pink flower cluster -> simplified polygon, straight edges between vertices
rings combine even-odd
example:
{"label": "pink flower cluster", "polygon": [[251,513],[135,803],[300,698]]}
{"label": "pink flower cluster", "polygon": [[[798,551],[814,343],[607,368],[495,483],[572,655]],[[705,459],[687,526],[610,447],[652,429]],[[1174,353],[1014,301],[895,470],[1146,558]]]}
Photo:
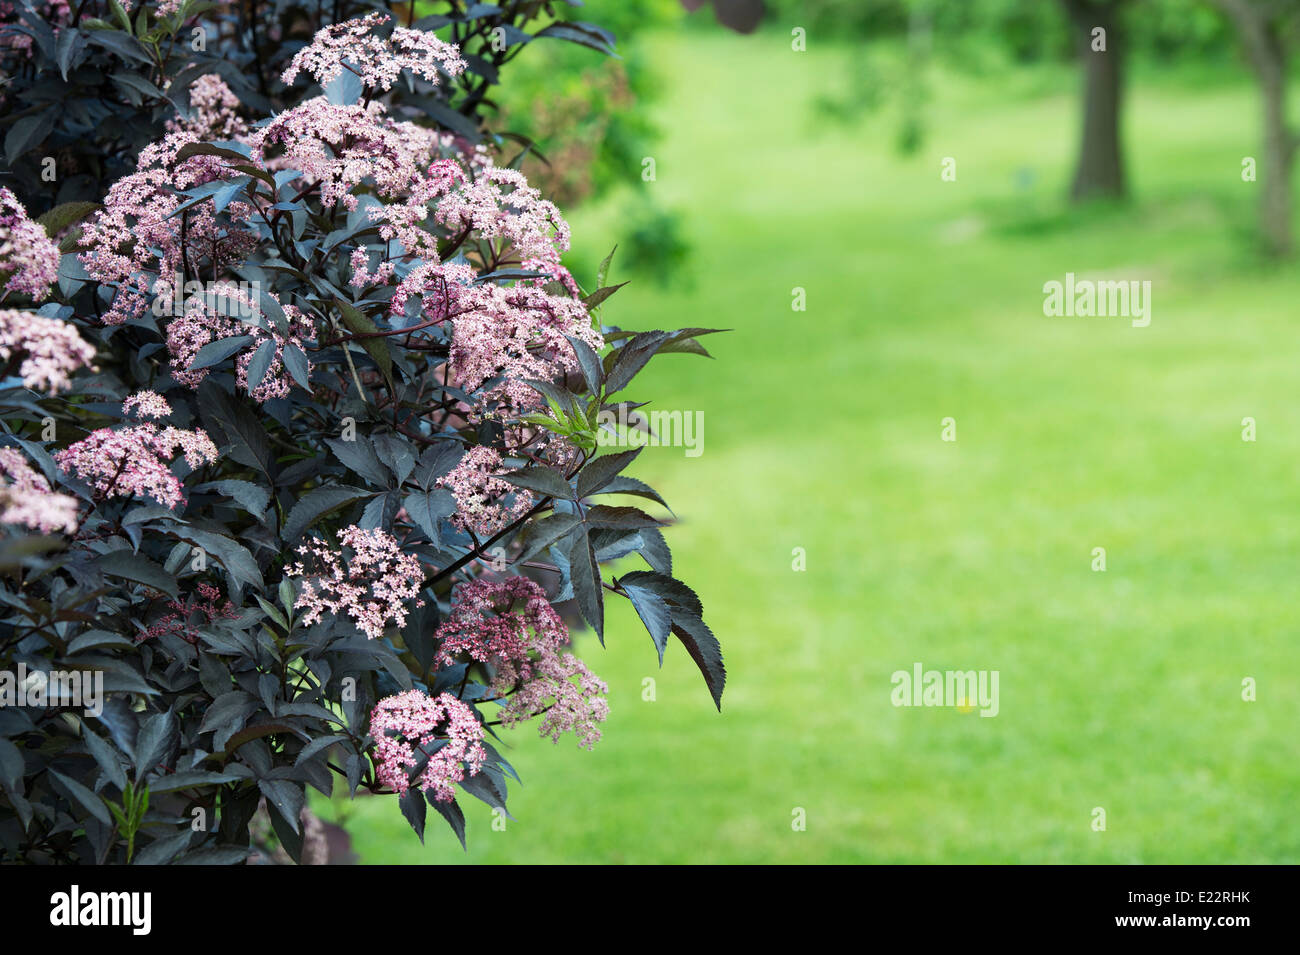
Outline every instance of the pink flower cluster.
{"label": "pink flower cluster", "polygon": [[8,361],[21,354],[23,358],[18,370],[25,386],[55,393],[70,386],[70,375],[79,368],[89,365],[94,358],[95,349],[82,339],[75,326],[61,320],[23,311],[0,309],[0,360]]}
{"label": "pink flower cluster", "polygon": [[[556,380],[577,369],[576,356],[565,335],[583,339],[596,351],[604,342],[590,324],[585,305],[577,298],[550,294],[543,289],[519,282],[508,288],[489,283],[462,289],[457,308],[461,313],[454,318],[450,363],[453,374],[462,389],[479,392],[479,407],[495,401],[512,411],[541,407],[542,399],[525,380]],[[497,377],[503,380],[485,388],[486,382]]]}
{"label": "pink flower cluster", "polygon": [[26,211],[11,191],[0,187],[0,276],[9,275],[5,287],[6,291],[28,296],[37,302],[44,299],[57,279],[60,260],[59,249],[46,233],[44,227],[28,218]]}
{"label": "pink flower cluster", "polygon": [[417,557],[403,553],[396,538],[381,529],[366,530],[354,525],[339,530],[337,541],[352,552],[349,559],[320,540],[314,540],[300,546],[297,551],[311,567],[300,561],[287,568],[286,575],[303,581],[294,608],[306,608],[302,622],[308,625],[318,622],[325,615],[347,614],[372,640],[381,637],[388,622],[398,627],[404,626],[407,615],[406,602],[416,597],[425,577]]}
{"label": "pink flower cluster", "polygon": [[189,88],[191,114],[186,118],[168,121],[166,128],[170,131],[185,130],[202,140],[218,140],[245,141],[248,133],[248,125],[236,112],[241,103],[221,78],[213,74],[207,74],[196,79]]}
{"label": "pink flower cluster", "polygon": [[[140,642],[168,634],[177,636],[191,644],[198,644],[201,628],[219,619],[230,619],[237,616],[233,603],[226,599],[222,605],[218,603],[222,595],[218,588],[210,584],[200,583],[197,588],[198,600],[188,595],[183,602],[178,599],[169,601],[166,605],[170,612],[161,617],[152,625],[137,636],[136,641]],[[198,615],[198,622],[193,622]]]}
{"label": "pink flower cluster", "polygon": [[526,179],[517,169],[493,166],[485,167],[472,182],[460,176],[458,189],[449,192],[438,206],[435,217],[438,222],[452,228],[471,228],[484,239],[508,245],[522,268],[532,270],[556,270],[555,279],[571,284],[567,271],[558,268],[560,255],[570,247],[570,229],[554,204],[542,198],[537,190],[528,186]]}
{"label": "pink flower cluster", "polygon": [[448,802],[454,798],[454,784],[480,771],[486,758],[483,727],[469,707],[448,692],[434,699],[416,688],[378,701],[371,714],[370,734],[374,740],[374,761],[378,780],[401,795],[408,793],[410,773],[418,764],[417,750],[429,760],[416,779],[418,789],[428,791],[436,801]]}
{"label": "pink flower cluster", "polygon": [[[153,249],[162,249],[171,273],[181,260],[180,240],[181,220],[171,216],[178,202],[167,188],[171,173],[165,166],[152,168],[141,161],[139,170],[113,183],[104,201],[104,208],[84,223],[80,245],[85,251],[78,257],[91,278],[117,291],[102,320],[107,325],[121,324],[144,314],[149,304],[152,281],[149,270],[158,264]],[[207,230],[197,221],[203,214],[200,210],[194,218],[200,232]],[[185,136],[167,137],[176,141],[176,149]]]}
{"label": "pink flower cluster", "polygon": [[513,725],[540,715],[539,734],[558,743],[562,734],[571,731],[576,735],[581,748],[592,749],[602,736],[597,726],[608,717],[607,684],[592,673],[580,659],[570,652],[543,655],[534,663],[534,677],[519,688],[501,714],[503,725]]}
{"label": "pink flower cluster", "polygon": [[[224,338],[248,335],[254,340],[240,351],[236,360],[236,382],[258,402],[286,397],[294,384],[282,360],[286,344],[292,344],[306,352],[303,342],[316,336],[315,328],[310,319],[292,305],[281,306],[288,323],[289,334],[285,336],[276,330],[247,325],[216,310],[214,303],[219,296],[233,303],[243,313],[251,315],[260,313],[260,307],[245,290],[228,283],[219,283],[203,295],[189,297],[186,301],[185,312],[168,323],[166,334],[168,351],[172,358],[172,376],[179,382],[196,389],[209,373],[209,368],[191,369],[190,367],[202,346]],[[248,389],[248,368],[256,352],[267,339],[275,341],[275,352],[267,372],[256,388]],[[266,295],[278,303],[274,295]]]}
{"label": "pink flower cluster", "polygon": [[355,209],[358,201],[352,190],[370,178],[380,196],[391,198],[401,195],[419,175],[438,137],[436,133],[413,124],[388,120],[383,103],[344,105],[332,104],[324,97],[316,97],[284,112],[249,137],[254,161],[269,169],[279,167],[301,171],[308,179],[320,182],[320,201],[327,209],[339,203],[349,210]]}
{"label": "pink flower cluster", "polygon": [[[591,748],[600,737],[598,725],[608,717],[607,687],[574,654],[563,651],[570,641],[567,629],[540,586],[528,578],[516,576],[499,582],[479,578],[457,588],[455,605],[438,630],[441,662],[450,667],[460,653],[493,669],[491,689],[503,698],[512,693],[502,712],[502,723],[511,725],[542,715],[539,733],[557,742],[563,732],[573,731],[584,748]],[[522,600],[523,606],[518,611],[510,608]]]}
{"label": "pink flower cluster", "polygon": [[54,460],[65,473],[73,474],[85,481],[102,497],[146,496],[168,507],[173,507],[185,499],[180,479],[171,470],[168,463],[179,449],[191,469],[217,461],[218,450],[204,430],[189,431],[170,427],[160,429],[149,422],[117,430],[105,428],[94,431],[85,438],[54,455]]}
{"label": "pink flower cluster", "polygon": [[0,515],[0,523],[23,526],[48,534],[58,531],[73,533],[77,530],[77,500],[71,496],[54,492],[45,477],[34,470],[19,451],[13,448],[0,448]]}
{"label": "pink flower cluster", "polygon": [[386,14],[373,13],[364,17],[332,25],[318,32],[311,43],[296,54],[281,78],[284,83],[292,84],[300,72],[307,72],[323,84],[338,77],[345,69],[357,75],[365,88],[388,90],[404,69],[433,83],[438,83],[440,71],[453,76],[464,72],[466,65],[457,47],[439,39],[431,32],[397,27],[387,39],[375,35],[375,29],[390,21]]}
{"label": "pink flower cluster", "polygon": [[176,191],[240,175],[223,156],[197,155],[178,161],[180,149],[225,129],[240,130],[242,121],[232,113],[234,98],[218,78],[198,86],[195,116],[175,123],[164,139],[141,150],[136,171],[113,184],[104,200],[104,207],[83,225],[80,259],[91,279],[117,290],[113,302],[102,318],[105,324],[120,324],[142,315],[150,305],[156,276],[181,274],[186,264],[202,274],[220,274],[225,268],[242,263],[257,244],[257,234],[240,226],[254,212],[248,202],[232,201],[225,211],[229,222],[218,222],[211,204],[199,203],[179,215],[175,213],[183,198]]}
{"label": "pink flower cluster", "polygon": [[[449,520],[456,527],[485,537],[489,537],[526,513],[533,506],[533,496],[529,491],[515,486],[498,477],[505,471],[500,453],[487,446],[477,446],[468,450],[459,463],[447,474],[436,481],[437,485],[449,489],[456,499],[457,511]],[[512,502],[508,505],[504,503],[508,497]]]}
{"label": "pink flower cluster", "polygon": [[123,401],[123,411],[141,419],[160,418],[166,418],[172,414],[172,408],[165,398],[152,391],[146,390],[135,393]]}
{"label": "pink flower cluster", "polygon": [[[250,138],[255,159],[268,167],[278,164],[299,170],[320,184],[322,205],[357,208],[356,187],[369,182],[385,201],[368,210],[392,256],[416,260],[394,290],[390,311],[401,315],[412,297],[421,298],[424,322],[447,322],[452,333],[451,375],[460,387],[477,392],[490,380],[495,383],[476,396],[477,412],[522,410],[540,407],[541,400],[524,379],[550,379],[578,370],[576,358],[566,336],[577,336],[598,350],[604,343],[560,258],[570,245],[570,229],[554,204],[544,200],[517,170],[495,166],[484,150],[462,151],[451,137],[386,117],[382,104],[339,106],[320,96],[284,113]],[[416,40],[399,28],[388,41],[369,34],[384,18],[378,14],[323,30],[284,76],[288,82],[303,69],[325,81],[348,67],[384,89],[404,68],[423,74],[421,64],[408,57]],[[518,280],[511,287],[476,282],[483,269],[439,261],[439,231],[454,235],[473,235],[478,247],[491,250],[492,268],[516,268],[539,273],[539,277]],[[393,283],[396,261],[389,257],[372,263],[370,253],[358,246],[351,255],[353,287]],[[557,281],[567,294],[553,294],[544,287]],[[446,53],[430,35],[418,33],[440,53]]]}
{"label": "pink flower cluster", "polygon": [[[256,210],[241,198],[231,202],[220,217],[203,201],[177,216],[178,190],[236,176],[231,160],[216,155],[175,159],[186,143],[224,136],[246,141],[252,164],[268,171],[290,169],[301,173],[306,193],[326,209],[358,209],[363,194],[380,199],[367,210],[384,249],[361,243],[336,248],[351,261],[353,287],[391,286],[391,314],[402,315],[417,298],[422,329],[437,325],[451,340],[448,381],[473,394],[471,418],[505,417],[542,406],[540,397],[523,382],[527,379],[555,380],[579,369],[569,335],[599,350],[604,343],[561,260],[570,243],[569,227],[553,204],[542,199],[518,171],[495,166],[489,153],[441,132],[391,118],[382,102],[338,104],[318,95],[250,130],[235,114],[236,100],[218,79],[205,80],[192,90],[193,115],[173,124],[165,140],[142,151],[138,171],[113,185],[104,207],[84,228],[82,260],[91,278],[118,291],[103,321],[116,324],[140,315],[151,304],[153,277],[178,273],[220,275],[247,259],[259,240],[247,225]],[[327,28],[296,55],[284,78],[290,82],[304,70],[326,83],[347,68],[373,89],[387,89],[403,70],[429,79],[464,69],[457,51],[430,34],[397,28],[386,38],[375,32],[386,17],[376,14]],[[198,347],[217,336],[208,332],[213,315],[188,311],[168,327],[168,341],[180,378],[192,384],[204,375],[187,367]],[[277,362],[257,398],[286,393],[289,384]],[[505,285],[480,279],[485,273],[516,269],[537,274]],[[471,261],[442,262],[439,248],[448,241]]]}
{"label": "pink flower cluster", "polygon": [[[452,332],[451,373],[460,387],[477,392],[491,379],[499,380],[476,396],[477,409],[483,411],[496,401],[508,412],[540,407],[541,397],[523,382],[527,379],[554,380],[579,368],[567,335],[579,338],[598,351],[604,343],[560,258],[570,243],[569,227],[553,204],[543,200],[517,171],[495,167],[483,156],[475,154],[473,178],[456,161],[444,158],[433,163],[422,177],[410,185],[405,203],[392,203],[369,210],[381,237],[422,258],[394,289],[391,312],[401,315],[411,297],[419,297],[424,321],[448,321]],[[518,280],[507,288],[494,282],[477,282],[480,273],[469,265],[439,262],[435,237],[424,226],[431,207],[433,222],[454,234],[474,235],[496,251],[497,264],[537,272],[541,277]],[[393,274],[383,262],[373,270],[355,258],[353,285],[387,282]],[[545,286],[557,281],[567,294],[555,294]]]}

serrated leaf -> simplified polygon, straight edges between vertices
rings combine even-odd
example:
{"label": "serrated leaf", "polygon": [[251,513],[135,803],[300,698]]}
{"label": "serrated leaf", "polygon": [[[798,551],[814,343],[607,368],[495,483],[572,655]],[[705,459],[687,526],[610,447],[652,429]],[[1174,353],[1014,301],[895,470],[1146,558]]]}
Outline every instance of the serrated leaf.
{"label": "serrated leaf", "polygon": [[258,786],[274,810],[278,812],[294,833],[300,833],[300,815],[305,799],[304,792],[298,785],[287,780],[259,779]]}
{"label": "serrated leaf", "polygon": [[248,693],[242,690],[232,690],[213,700],[205,712],[199,728],[199,733],[215,732],[219,748],[224,746],[225,741],[242,727],[247,720],[259,707],[259,702]]}
{"label": "serrated leaf", "polygon": [[177,727],[175,715],[169,710],[149,716],[143,723],[137,736],[135,760],[136,779],[141,779],[154,768],[167,752],[175,738]]}
{"label": "serrated leaf", "polygon": [[407,495],[403,501],[403,505],[411,518],[430,540],[436,543],[440,541],[439,521],[455,513],[456,503],[454,495],[442,487],[431,491],[417,491]]}
{"label": "serrated leaf", "polygon": [[648,588],[625,584],[620,581],[621,588],[626,593],[651,636],[659,655],[659,663],[662,668],[664,654],[672,626],[672,611],[664,600]]}
{"label": "serrated leaf", "polygon": [[204,483],[194,488],[195,492],[213,490],[237,502],[245,510],[262,521],[270,502],[270,493],[266,488],[248,481],[232,479]]}
{"label": "serrated leaf", "polygon": [[584,498],[599,491],[606,486],[629,464],[640,454],[643,448],[637,448],[632,450],[599,456],[586,464],[577,476],[577,495],[579,499]]}
{"label": "serrated leaf", "polygon": [[617,58],[617,54],[611,44],[599,33],[589,30],[581,29],[572,23],[555,22],[534,34],[535,38],[548,37],[568,41],[597,51],[608,56]]}
{"label": "serrated leaf", "polygon": [[374,450],[378,457],[393,473],[399,487],[404,484],[416,466],[416,458],[411,445],[407,439],[390,433],[381,433],[373,437]]}
{"label": "serrated leaf", "polygon": [[671,552],[662,532],[656,528],[643,528],[638,531],[638,535],[641,539],[642,543],[638,550],[653,570],[661,574],[672,576],[672,561]]}
{"label": "serrated leaf", "polygon": [[337,459],[352,471],[377,487],[386,488],[391,484],[390,473],[383,465],[370,442],[364,435],[358,435],[355,440],[348,441],[340,438],[328,438],[324,441],[331,449]]}
{"label": "serrated leaf", "polygon": [[185,789],[211,787],[237,781],[243,777],[232,773],[224,773],[193,769],[189,769],[155,777],[149,783],[149,791],[156,795]]}
{"label": "serrated leaf", "polygon": [[72,798],[105,826],[112,826],[113,822],[105,802],[93,792],[82,784],[52,769],[48,770],[49,775],[60,782]]}
{"label": "serrated leaf", "polygon": [[103,207],[99,203],[81,201],[64,203],[56,206],[40,216],[36,221],[43,226],[48,236],[52,239],[67,228],[83,220]]}
{"label": "serrated leaf", "polygon": [[547,497],[570,501],[575,500],[575,494],[569,483],[560,472],[552,468],[541,466],[534,466],[501,475],[501,479],[513,485],[537,492]]}
{"label": "serrated leaf", "polygon": [[629,282],[623,282],[616,285],[605,286],[601,287],[583,299],[584,304],[590,309],[598,308],[605,301],[619,290],[627,285]]}
{"label": "serrated leaf", "polygon": [[618,246],[616,244],[598,266],[596,284],[598,289],[603,288],[606,284],[611,263]]}
{"label": "serrated leaf", "polygon": [[506,808],[506,795],[501,788],[486,770],[486,765],[484,770],[476,774],[468,775],[460,782],[460,786],[467,792],[491,807],[503,811],[509,819],[509,814]]}
{"label": "serrated leaf", "polygon": [[7,134],[5,140],[5,155],[7,164],[12,167],[24,153],[43,142],[54,126],[55,117],[52,112],[47,111],[35,116],[28,116],[16,121]]}
{"label": "serrated leaf", "polygon": [[454,441],[441,441],[427,448],[420,456],[414,477],[422,489],[429,490],[437,479],[447,475],[460,461],[464,457],[465,449]]}
{"label": "serrated leaf", "polygon": [[657,527],[662,524],[654,517],[635,507],[598,505],[587,508],[586,521],[589,526],[595,528],[609,528],[623,530],[634,530],[647,527]]}
{"label": "serrated leaf", "polygon": [[311,392],[311,387],[309,378],[310,366],[307,357],[300,347],[292,342],[287,342],[283,349],[282,360],[289,373],[296,383],[305,390]]}
{"label": "serrated leaf", "polygon": [[520,563],[529,560],[569,533],[581,520],[578,515],[571,513],[555,513],[535,521],[529,525],[528,542],[524,550],[516,560]]}
{"label": "serrated leaf", "polygon": [[164,865],[170,863],[177,856],[187,848],[195,833],[186,826],[181,832],[159,838],[150,843],[138,852],[132,861],[132,865]]}
{"label": "serrated leaf", "polygon": [[722,694],[725,686],[726,676],[720,645],[712,632],[698,615],[682,611],[674,611],[672,630],[686,648],[702,673],[716,707],[720,711]]}
{"label": "serrated leaf", "polygon": [[120,789],[124,789],[127,784],[127,777],[115,749],[108,743],[83,725],[82,737],[87,749],[106,775],[111,783]]}
{"label": "serrated leaf", "polygon": [[648,362],[654,355],[659,347],[668,337],[667,333],[660,331],[651,331],[637,334],[619,349],[611,353],[615,356],[612,366],[606,379],[606,394],[614,394],[622,390]]}
{"label": "serrated leaf", "polygon": [[109,29],[99,29],[88,33],[89,42],[103,47],[121,56],[128,57],[142,63],[154,66],[148,53],[142,45],[132,37]]}
{"label": "serrated leaf", "polygon": [[217,533],[173,524],[162,528],[163,532],[197,545],[216,559],[234,580],[247,584],[258,590],[263,589],[264,583],[256,561],[246,547],[232,539]]}
{"label": "serrated leaf", "polygon": [[566,336],[574,350],[587,387],[590,394],[594,396],[599,395],[603,381],[603,373],[600,358],[587,342],[575,336]]}
{"label": "serrated leaf", "polygon": [[174,598],[178,597],[178,589],[174,577],[164,571],[162,567],[150,560],[129,550],[120,550],[99,556],[95,562],[96,568],[106,576],[121,578],[142,584]]}
{"label": "serrated leaf", "polygon": [[295,760],[295,765],[300,765],[320,753],[326,750],[331,746],[347,741],[348,737],[341,735],[331,735],[323,737],[318,737],[304,747]]}
{"label": "serrated leaf", "polygon": [[254,595],[259,605],[267,615],[270,620],[278,625],[287,632],[289,629],[288,621],[284,614],[272,603],[259,595]]}
{"label": "serrated leaf", "polygon": [[[204,345],[199,349],[189,367],[190,370],[197,370],[214,366],[224,361],[245,348],[255,340],[251,335],[242,335],[215,340]],[[273,350],[275,344],[271,341],[264,343],[271,345]]]}
{"label": "serrated leaf", "polygon": [[276,352],[276,343],[274,339],[268,339],[260,345],[251,358],[247,367],[247,389],[250,394],[261,385],[275,358]]}
{"label": "serrated leaf", "polygon": [[235,461],[257,469],[266,477],[268,485],[273,485],[271,453],[265,427],[244,404],[234,400],[210,378],[200,385],[198,395],[200,413],[214,438],[222,434],[229,443],[228,453]]}
{"label": "serrated leaf", "polygon": [[603,646],[603,591],[599,569],[584,526],[579,524],[573,535],[568,555],[575,599],[582,615],[593,628]]}
{"label": "serrated leaf", "polygon": [[297,540],[305,530],[322,517],[343,506],[360,498],[370,496],[371,491],[345,486],[327,486],[311,490],[299,500],[290,511],[281,534],[283,540],[290,544]]}
{"label": "serrated leaf", "polygon": [[465,817],[457,802],[453,799],[445,802],[436,799],[431,792],[427,797],[431,806],[443,816],[461,843],[463,850],[467,850]]}
{"label": "serrated leaf", "polygon": [[687,585],[663,573],[652,571],[632,571],[618,579],[620,585],[632,584],[646,587],[661,597],[672,607],[697,616],[702,616],[702,605],[697,595]]}
{"label": "serrated leaf", "polygon": [[174,161],[178,163],[198,155],[218,157],[236,162],[247,162],[249,157],[246,152],[241,152],[237,149],[204,142],[196,142],[184,145],[177,151]]}
{"label": "serrated leaf", "polygon": [[399,805],[403,815],[417,835],[422,844],[424,841],[424,833],[427,811],[425,796],[419,788],[412,786],[399,800]]}

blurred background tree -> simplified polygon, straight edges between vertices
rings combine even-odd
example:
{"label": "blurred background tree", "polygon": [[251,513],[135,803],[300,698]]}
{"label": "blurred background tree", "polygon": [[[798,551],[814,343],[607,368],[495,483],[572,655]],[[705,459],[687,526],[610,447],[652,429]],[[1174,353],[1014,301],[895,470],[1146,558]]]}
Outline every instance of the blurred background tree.
{"label": "blurred background tree", "polygon": [[[816,104],[821,114],[846,123],[893,102],[899,110],[898,148],[902,154],[916,153],[925,137],[924,108],[932,49],[946,67],[984,76],[1013,64],[1061,61],[1074,54],[1082,60],[1081,129],[1070,195],[1074,201],[1126,198],[1128,188],[1123,133],[1124,76],[1130,65],[1221,64],[1238,44],[1261,86],[1262,130],[1258,239],[1267,256],[1287,257],[1293,249],[1291,175],[1298,137],[1286,113],[1289,49],[1300,39],[1300,0],[1062,0],[1058,3],[1017,0],[768,0],[768,22],[798,25],[818,36],[851,36],[864,42],[861,54],[849,59],[848,92],[821,94]],[[871,44],[883,40],[884,53]]]}
{"label": "blurred background tree", "polygon": [[1287,257],[1293,251],[1291,182],[1297,135],[1288,117],[1287,98],[1289,52],[1300,37],[1300,4],[1294,0],[1215,0],[1235,26],[1247,59],[1260,84],[1262,103],[1263,146],[1259,172],[1262,177],[1260,197],[1259,230],[1265,252],[1272,257]]}
{"label": "blurred background tree", "polygon": [[1097,198],[1122,198],[1125,194],[1125,180],[1120,128],[1125,46],[1122,16],[1131,3],[1121,0],[1061,0],[1084,71],[1082,111],[1082,125],[1076,170],[1070,195],[1076,201]]}

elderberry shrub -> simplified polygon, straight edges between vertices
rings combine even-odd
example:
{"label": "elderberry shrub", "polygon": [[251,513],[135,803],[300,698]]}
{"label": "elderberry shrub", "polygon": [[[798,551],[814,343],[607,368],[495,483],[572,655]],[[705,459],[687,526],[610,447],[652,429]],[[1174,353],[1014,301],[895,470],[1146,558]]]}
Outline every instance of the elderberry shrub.
{"label": "elderberry shrub", "polygon": [[[463,794],[504,811],[512,769],[492,743],[497,729],[534,721],[542,736],[594,745],[608,711],[605,684],[572,651],[566,615],[604,637],[605,597],[631,600],[661,660],[672,637],[688,650],[719,707],[726,671],[696,594],[673,576],[661,496],[626,472],[641,449],[601,453],[600,424],[638,406],[623,393],[656,353],[707,353],[696,339],[712,329],[628,332],[601,323],[609,259],[587,293],[560,262],[570,238],[563,216],[485,143],[394,94],[460,83],[474,57],[429,31],[370,14],[327,26],[281,61],[274,115],[211,72],[191,78],[188,99],[96,201],[59,205],[34,222],[14,192],[0,189],[0,359],[0,604],[0,862],[245,862],[263,810],[284,853],[299,861],[313,842],[305,790],[390,793],[421,839],[431,805],[464,843]],[[163,5],[133,23],[184,25],[193,7]],[[71,14],[61,6],[46,16],[59,52]],[[635,555],[645,567],[610,577],[601,565]]]}

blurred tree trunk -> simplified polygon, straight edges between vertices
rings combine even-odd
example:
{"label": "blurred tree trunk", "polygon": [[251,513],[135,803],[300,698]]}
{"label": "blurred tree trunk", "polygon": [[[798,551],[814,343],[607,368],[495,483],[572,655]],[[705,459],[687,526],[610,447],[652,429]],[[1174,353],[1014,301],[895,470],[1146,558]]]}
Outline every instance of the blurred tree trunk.
{"label": "blurred tree trunk", "polygon": [[1287,52],[1283,39],[1283,18],[1296,12],[1300,3],[1290,2],[1253,3],[1248,0],[1217,0],[1218,6],[1226,13],[1238,32],[1248,60],[1261,85],[1263,112],[1263,151],[1259,162],[1261,181],[1260,210],[1260,230],[1265,252],[1276,257],[1287,257],[1293,249],[1291,175],[1297,140],[1287,121]]}
{"label": "blurred tree trunk", "polygon": [[[1077,167],[1071,190],[1071,197],[1076,200],[1099,198],[1120,198],[1126,193],[1120,132],[1122,88],[1122,41],[1120,34],[1119,0],[1062,0],[1072,27],[1084,66],[1083,126]],[[1105,34],[1094,35],[1099,27]]]}

